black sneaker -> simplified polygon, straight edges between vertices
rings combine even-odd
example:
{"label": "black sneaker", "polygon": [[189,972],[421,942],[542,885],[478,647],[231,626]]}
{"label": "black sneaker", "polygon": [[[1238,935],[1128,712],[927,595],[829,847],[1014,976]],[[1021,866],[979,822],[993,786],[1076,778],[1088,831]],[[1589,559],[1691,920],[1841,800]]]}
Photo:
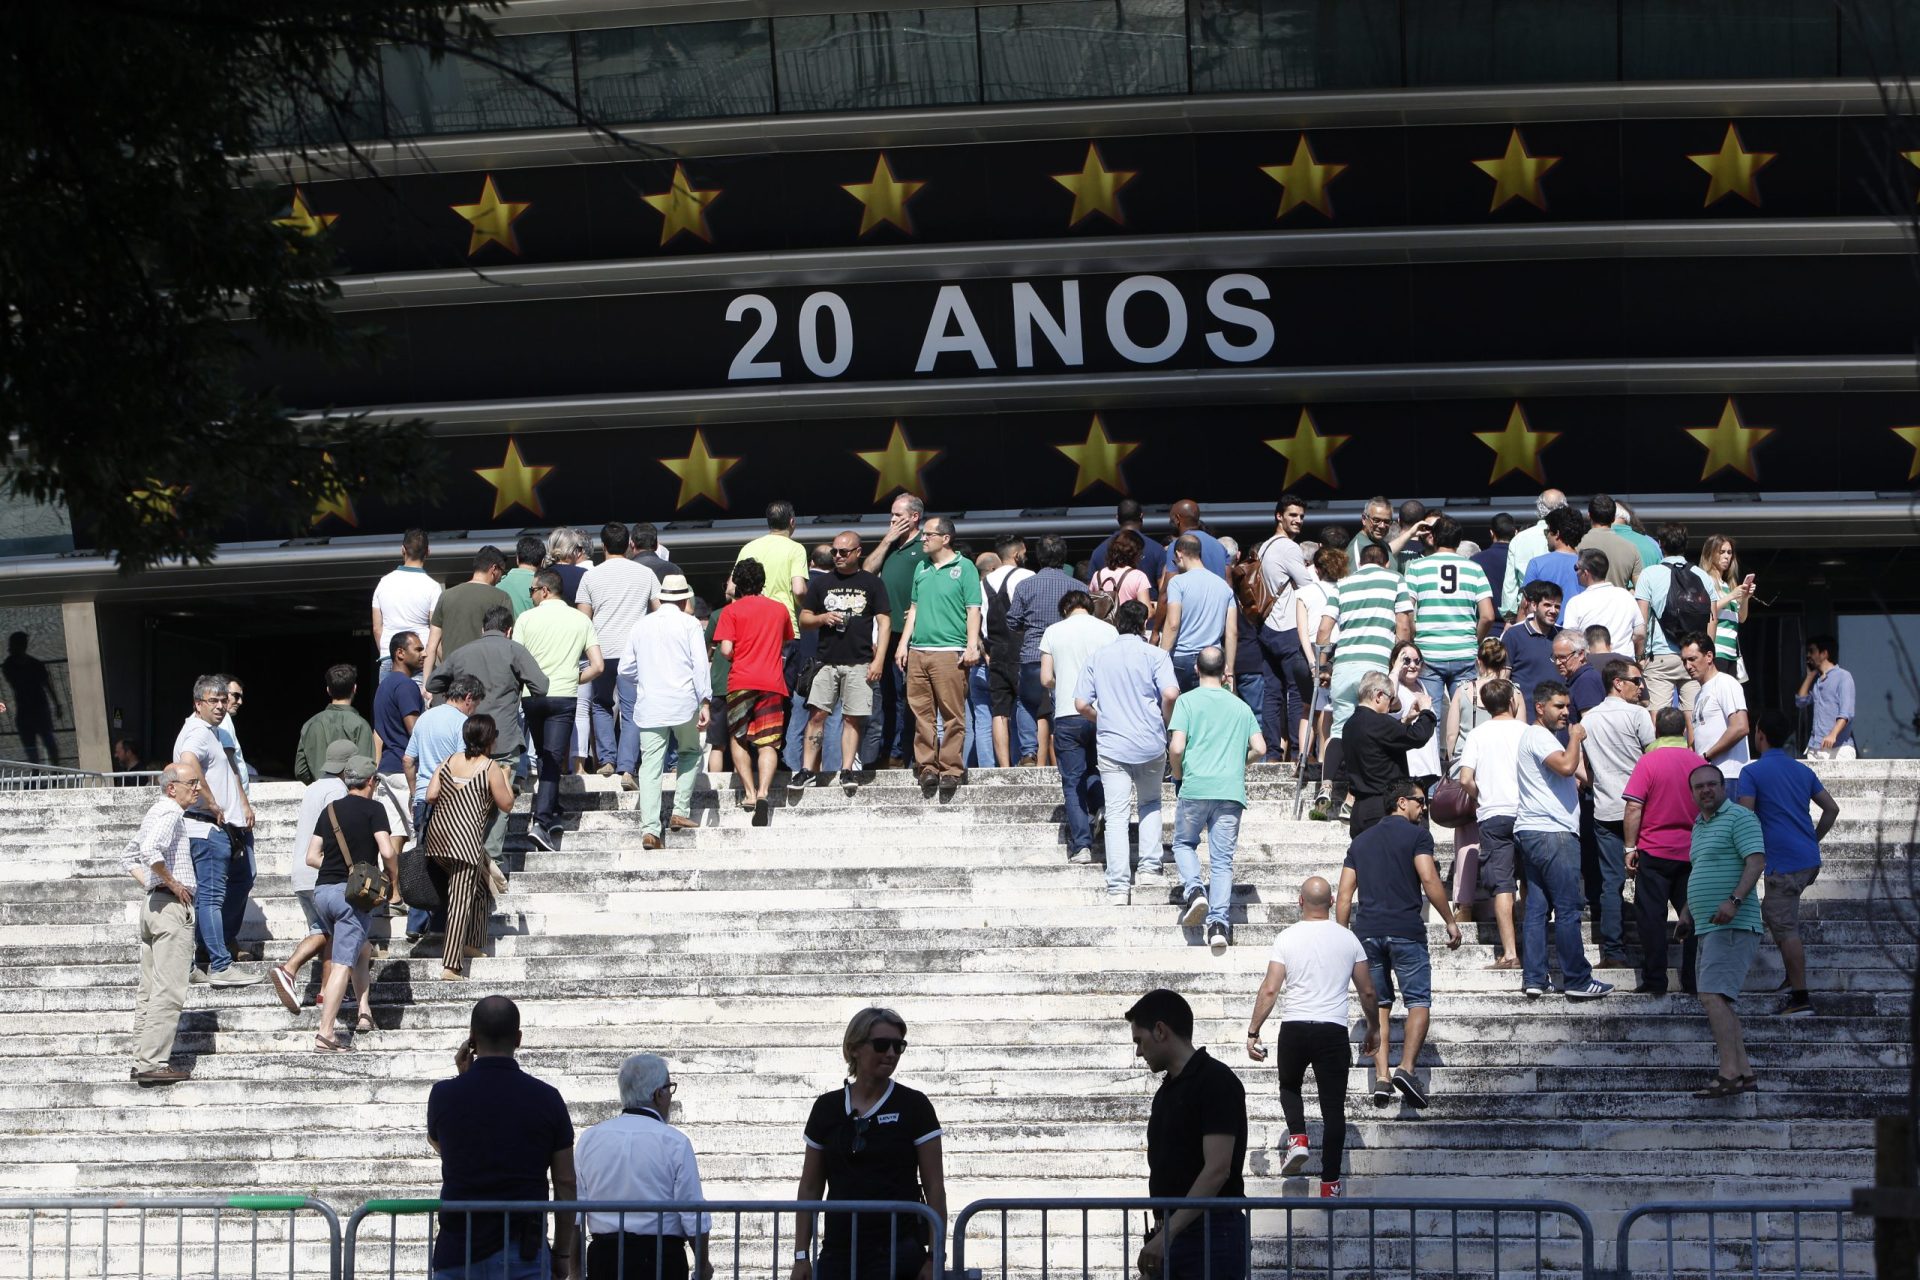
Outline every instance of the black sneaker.
{"label": "black sneaker", "polygon": [[1197,888],[1183,894],[1176,888],[1174,901],[1183,905],[1184,909],[1179,922],[1184,927],[1191,927],[1199,925],[1204,922],[1209,906],[1206,895]]}
{"label": "black sneaker", "polygon": [[1386,1107],[1392,1103],[1395,1090],[1387,1077],[1375,1076],[1372,1082],[1370,1100],[1375,1107]]}
{"label": "black sneaker", "polygon": [[770,815],[771,811],[770,802],[766,799],[761,799],[754,804],[751,825],[757,827],[765,827],[770,826]]}
{"label": "black sneaker", "polygon": [[855,794],[861,784],[859,773],[854,770],[849,769],[840,771],[839,782],[844,792],[850,796]]}
{"label": "black sneaker", "polygon": [[1816,1012],[1807,992],[1792,991],[1785,1005],[1779,1011],[1779,1016],[1813,1016]]}
{"label": "black sneaker", "polygon": [[1390,1081],[1413,1107],[1423,1108],[1429,1104],[1429,1098],[1413,1074],[1403,1068],[1395,1071]]}
{"label": "black sneaker", "polygon": [[1231,934],[1229,928],[1224,924],[1217,922],[1208,928],[1207,935],[1208,946],[1215,957],[1223,956],[1231,944]]}
{"label": "black sneaker", "polygon": [[787,786],[791,789],[803,789],[816,785],[819,779],[819,775],[811,770],[801,769],[789,775]]}
{"label": "black sneaker", "polygon": [[530,821],[527,830],[528,837],[535,846],[547,852],[559,852],[554,838],[558,828],[549,828],[536,821]]}

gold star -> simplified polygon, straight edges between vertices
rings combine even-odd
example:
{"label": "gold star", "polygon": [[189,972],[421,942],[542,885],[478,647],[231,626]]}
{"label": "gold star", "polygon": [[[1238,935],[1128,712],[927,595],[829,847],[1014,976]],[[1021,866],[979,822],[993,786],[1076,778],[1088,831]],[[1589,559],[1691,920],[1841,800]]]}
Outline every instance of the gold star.
{"label": "gold star", "polygon": [[1540,181],[1548,171],[1560,162],[1561,156],[1533,156],[1528,153],[1517,128],[1513,128],[1504,155],[1498,158],[1471,161],[1474,166],[1495,180],[1496,186],[1488,212],[1493,212],[1515,198],[1523,199],[1542,210],[1546,208],[1545,199],[1540,190]]}
{"label": "gold star", "polygon": [[895,421],[885,450],[875,452],[857,451],[855,455],[878,472],[874,497],[876,502],[898,489],[925,501],[926,495],[921,472],[941,455],[941,450],[913,450],[904,434],[901,422]]}
{"label": "gold star", "polygon": [[1758,479],[1752,453],[1755,447],[1775,430],[1770,428],[1748,428],[1741,422],[1734,400],[1728,397],[1718,423],[1713,428],[1689,428],[1685,431],[1709,451],[1700,478],[1705,480],[1723,469],[1730,468],[1752,480]]}
{"label": "gold star", "polygon": [[682,165],[677,162],[669,190],[659,195],[643,195],[642,199],[664,217],[660,243],[663,247],[684,230],[711,244],[712,237],[706,223],[704,210],[722,194],[720,189],[692,190]]}
{"label": "gold star", "polygon": [[681,480],[675,510],[683,509],[697,497],[705,497],[724,510],[728,505],[723,480],[724,475],[740,462],[739,458],[721,457],[710,454],[702,432],[696,428],[688,456],[678,459],[661,458],[659,462]]}
{"label": "gold star", "polygon": [[484,180],[482,193],[476,203],[451,205],[452,211],[470,223],[471,229],[468,255],[472,256],[489,243],[496,243],[518,256],[520,250],[511,224],[531,208],[531,202],[507,202],[500,199],[492,177],[489,173]]}
{"label": "gold star", "polygon": [[[317,526],[329,515],[336,516],[348,525],[357,528],[357,515],[350,496],[335,472],[333,486],[321,494],[310,521],[310,526]],[[323,453],[323,460],[332,472],[334,460],[330,453]]]}
{"label": "gold star", "polygon": [[1910,481],[1920,478],[1920,426],[1889,428],[1894,434],[1915,451],[1913,460],[1906,478]]}
{"label": "gold star", "polygon": [[1282,484],[1283,489],[1292,488],[1300,478],[1317,478],[1332,488],[1339,488],[1331,458],[1350,437],[1338,435],[1320,435],[1308,411],[1303,408],[1300,413],[1295,432],[1291,437],[1265,440],[1267,446],[1287,459],[1287,468]]}
{"label": "gold star", "polygon": [[1292,208],[1308,204],[1329,219],[1334,216],[1326,187],[1349,166],[1342,163],[1318,163],[1303,132],[1299,137],[1292,162],[1285,165],[1260,166],[1261,171],[1283,187],[1283,196],[1275,219],[1283,218]]}
{"label": "gold star", "polygon": [[516,439],[510,436],[503,462],[499,467],[475,469],[475,474],[496,490],[491,516],[497,517],[517,504],[537,517],[545,517],[536,486],[555,468],[551,465],[531,466],[525,462],[518,448]]}
{"label": "gold star", "polygon": [[1735,126],[1730,122],[1719,150],[1715,153],[1689,154],[1687,158],[1710,175],[1711,181],[1702,207],[1710,206],[1728,194],[1737,194],[1756,207],[1761,203],[1757,185],[1757,174],[1775,159],[1777,153],[1749,152],[1744,150]]}
{"label": "gold star", "polygon": [[1474,437],[1494,451],[1495,457],[1488,483],[1492,484],[1515,472],[1526,475],[1539,484],[1547,483],[1539,454],[1558,437],[1560,433],[1530,430],[1521,405],[1515,401],[1505,428],[1502,432],[1476,432]]}
{"label": "gold star", "polygon": [[915,231],[905,204],[927,183],[923,181],[902,181],[895,178],[884,151],[877,158],[872,180],[865,183],[841,184],[844,190],[864,206],[859,235],[863,236],[884,223],[891,223],[910,236]]}
{"label": "gold star", "polygon": [[1133,180],[1137,171],[1106,170],[1096,144],[1090,143],[1082,170],[1077,173],[1051,175],[1052,179],[1075,196],[1069,222],[1070,229],[1095,212],[1103,214],[1117,225],[1125,225],[1118,197],[1120,190]]}
{"label": "gold star", "polygon": [[[1918,168],[1920,168],[1920,150],[1907,150],[1900,153],[1908,162]],[[1920,202],[1920,198],[1917,198],[1917,202]]]}
{"label": "gold star", "polygon": [[1123,462],[1138,446],[1138,442],[1118,442],[1109,440],[1100,417],[1096,414],[1093,418],[1085,441],[1076,445],[1061,444],[1053,446],[1077,465],[1077,471],[1073,496],[1077,496],[1096,483],[1103,483],[1116,492],[1124,495],[1128,492],[1122,467]]}
{"label": "gold star", "polygon": [[300,188],[295,186],[288,215],[274,220],[274,225],[291,228],[303,237],[315,237],[338,220],[338,214],[317,214],[311,211]]}

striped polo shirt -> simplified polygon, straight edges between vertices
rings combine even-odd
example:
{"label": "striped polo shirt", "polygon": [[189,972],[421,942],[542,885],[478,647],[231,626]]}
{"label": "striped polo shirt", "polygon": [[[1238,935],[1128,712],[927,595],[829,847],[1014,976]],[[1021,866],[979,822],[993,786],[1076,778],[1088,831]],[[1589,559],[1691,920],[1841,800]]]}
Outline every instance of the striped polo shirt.
{"label": "striped polo shirt", "polygon": [[1415,639],[1426,662],[1472,660],[1477,654],[1478,602],[1492,599],[1491,586],[1482,568],[1471,560],[1452,551],[1438,551],[1411,562],[1404,578],[1415,605]]}
{"label": "striped polo shirt", "polygon": [[1737,890],[1747,856],[1766,852],[1762,825],[1755,813],[1727,797],[1712,817],[1697,816],[1693,829],[1690,849],[1691,869],[1686,893],[1696,932],[1703,934],[1722,929],[1762,932],[1760,893],[1750,892],[1740,904],[1730,925],[1714,924],[1712,917],[1722,903]]}
{"label": "striped polo shirt", "polygon": [[1365,565],[1329,587],[1329,606],[1337,611],[1335,666],[1362,664],[1385,672],[1388,668],[1395,640],[1395,614],[1412,610],[1412,599],[1402,578],[1384,566]]}

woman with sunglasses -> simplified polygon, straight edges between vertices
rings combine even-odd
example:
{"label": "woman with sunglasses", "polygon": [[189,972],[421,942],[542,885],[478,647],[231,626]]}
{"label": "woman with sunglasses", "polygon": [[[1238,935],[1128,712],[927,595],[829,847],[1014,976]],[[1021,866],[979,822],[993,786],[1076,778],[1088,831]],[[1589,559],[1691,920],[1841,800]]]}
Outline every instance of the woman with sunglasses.
{"label": "woman with sunglasses", "polygon": [[[907,1046],[905,1020],[887,1008],[867,1007],[854,1016],[845,1032],[843,1054],[849,1074],[844,1085],[817,1098],[804,1131],[805,1153],[797,1199],[925,1202],[944,1224],[946,1213],[941,1127],[932,1104],[924,1094],[897,1083],[892,1077]],[[932,1261],[921,1220],[872,1215],[828,1214],[817,1262],[809,1262],[814,1223],[808,1215],[797,1218],[792,1280],[932,1280]]]}

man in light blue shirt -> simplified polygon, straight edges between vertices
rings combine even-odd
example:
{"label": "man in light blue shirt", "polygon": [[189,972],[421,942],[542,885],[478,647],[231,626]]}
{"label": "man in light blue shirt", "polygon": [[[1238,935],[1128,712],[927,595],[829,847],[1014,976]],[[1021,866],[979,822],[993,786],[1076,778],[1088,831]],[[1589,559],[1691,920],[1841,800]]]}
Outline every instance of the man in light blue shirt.
{"label": "man in light blue shirt", "polygon": [[[1649,709],[1655,712],[1672,704],[1677,691],[1680,706],[1691,721],[1699,683],[1689,675],[1679,655],[1682,638],[1690,631],[1712,632],[1710,606],[1715,586],[1704,570],[1686,561],[1687,531],[1683,524],[1669,523],[1660,527],[1659,541],[1663,556],[1660,562],[1641,571],[1634,592],[1644,626],[1644,649],[1640,655],[1649,696]],[[1709,607],[1707,618],[1692,620],[1700,625],[1684,625],[1671,635],[1661,620],[1667,609],[1670,587],[1676,574],[1692,572],[1707,592]]]}
{"label": "man in light blue shirt", "polygon": [[1197,685],[1196,662],[1200,650],[1217,645],[1224,650],[1228,683],[1234,674],[1239,627],[1228,623],[1235,601],[1231,586],[1205,566],[1202,544],[1197,536],[1187,532],[1174,541],[1173,550],[1178,572],[1170,579],[1166,590],[1167,614],[1160,633],[1160,648],[1169,653],[1180,691],[1185,692]]}
{"label": "man in light blue shirt", "polygon": [[1796,706],[1813,708],[1813,720],[1807,739],[1807,758],[1853,759],[1856,755],[1853,730],[1856,707],[1856,692],[1854,679],[1849,672],[1837,665],[1837,642],[1831,635],[1818,635],[1809,639],[1806,650],[1808,672],[1796,696]]}
{"label": "man in light blue shirt", "polygon": [[1166,731],[1179,691],[1168,654],[1145,641],[1147,609],[1140,601],[1128,601],[1116,610],[1112,622],[1120,638],[1093,654],[1083,674],[1075,704],[1079,713],[1095,726],[1099,773],[1111,820],[1105,823],[1105,852],[1109,903],[1126,906],[1130,901],[1130,876],[1126,810],[1129,797],[1134,800],[1138,819],[1142,879],[1162,876],[1161,799],[1166,767]]}

